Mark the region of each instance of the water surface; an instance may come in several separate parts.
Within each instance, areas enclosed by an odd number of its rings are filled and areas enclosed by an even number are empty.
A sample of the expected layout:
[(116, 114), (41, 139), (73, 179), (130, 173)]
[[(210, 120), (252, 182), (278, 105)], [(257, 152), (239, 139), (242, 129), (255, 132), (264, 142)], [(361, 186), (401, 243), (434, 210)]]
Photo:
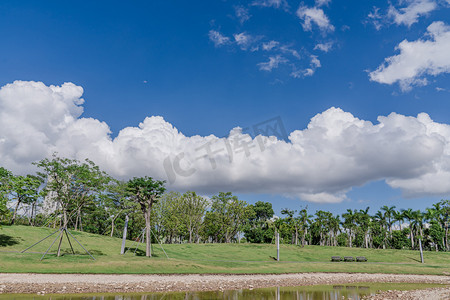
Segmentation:
[(219, 299), (242, 300), (258, 299), (267, 300), (286, 300), (290, 299), (303, 300), (338, 300), (350, 298), (354, 300), (358, 300), (367, 295), (373, 295), (382, 290), (407, 290), (421, 288), (428, 288), (442, 286), (435, 284), (389, 283), (355, 283), (353, 284), (305, 286), (269, 288), (257, 289), (216, 291), (202, 292), (178, 292), (156, 293), (146, 293), (136, 294), (128, 293), (106, 294), (81, 294), (47, 295), (41, 296), (33, 294), (26, 295), (10, 294), (6, 294), (0, 295), (0, 299), (18, 299), (22, 300), (26, 299), (47, 300), (107, 300), (176, 300), (180, 299), (193, 300)]

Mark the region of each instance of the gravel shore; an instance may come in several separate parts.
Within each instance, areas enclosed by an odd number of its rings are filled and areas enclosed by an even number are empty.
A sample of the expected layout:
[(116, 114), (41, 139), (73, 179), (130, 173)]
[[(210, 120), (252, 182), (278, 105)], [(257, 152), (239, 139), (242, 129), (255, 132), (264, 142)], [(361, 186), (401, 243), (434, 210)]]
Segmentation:
[[(0, 273), (0, 293), (32, 293), (36, 294), (73, 293), (154, 292), (181, 291), (202, 291), (248, 289), (268, 287), (313, 285), (340, 284), (363, 282), (421, 283), (427, 283), (450, 284), (450, 276), (416, 275), (383, 274), (347, 273), (313, 273), (279, 274), (226, 275), (202, 274), (174, 275), (138, 275), (124, 274), (119, 275), (97, 274), (14, 274)], [(390, 299), (386, 297), (381, 299)]]
[(385, 291), (373, 296), (365, 297), (364, 300), (389, 300), (393, 299), (412, 300), (425, 300), (423, 299), (432, 300), (450, 300), (450, 288), (431, 288), (429, 289), (418, 290), (402, 291), (395, 291), (397, 290), (389, 291)]

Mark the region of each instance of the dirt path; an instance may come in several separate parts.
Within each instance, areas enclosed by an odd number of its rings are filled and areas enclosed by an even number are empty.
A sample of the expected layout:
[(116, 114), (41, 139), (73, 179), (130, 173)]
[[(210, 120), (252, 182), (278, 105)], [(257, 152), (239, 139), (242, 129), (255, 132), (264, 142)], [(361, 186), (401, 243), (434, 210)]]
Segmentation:
[(184, 291), (201, 291), (260, 288), (265, 287), (311, 285), (326, 284), (341, 284), (361, 282), (397, 282), (450, 284), (450, 276), (415, 275), (379, 274), (315, 273), (238, 275), (201, 275), (197, 274), (183, 275), (118, 275), (96, 274), (12, 274), (0, 273), (0, 293), (37, 293), (41, 294), (56, 293), (88, 293), (141, 292)]

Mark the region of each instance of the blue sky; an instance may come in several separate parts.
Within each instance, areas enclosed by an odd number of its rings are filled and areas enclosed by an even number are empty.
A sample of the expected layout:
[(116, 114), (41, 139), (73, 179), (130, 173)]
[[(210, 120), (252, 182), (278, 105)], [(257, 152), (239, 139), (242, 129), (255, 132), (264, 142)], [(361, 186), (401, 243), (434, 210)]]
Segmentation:
[[(252, 1), (64, 1), (1, 1), (0, 6), (0, 34), (3, 40), (0, 50), (0, 84), (0, 101), (26, 106), (30, 113), (0, 105), (4, 123), (0, 133), (0, 163), (18, 173), (30, 171), (27, 166), (40, 155), (45, 156), (54, 151), (77, 158), (88, 156), (117, 177), (149, 175), (167, 180), (162, 164), (166, 156), (173, 162), (179, 153), (185, 153), (195, 173), (189, 177), (179, 177), (172, 187), (181, 190), (192, 188), (209, 195), (214, 190), (232, 190), (249, 202), (270, 200), (278, 211), (283, 207), (321, 209), (341, 212), (349, 207), (378, 209), (382, 205), (422, 209), (447, 196), (450, 191), (438, 180), (448, 175), (450, 88), (450, 13), (449, 0), (355, 1), (302, 1), (256, 0)], [(284, 144), (276, 143), (263, 154), (234, 153), (236, 159), (226, 165), (227, 157), (217, 158), (217, 167), (195, 158), (198, 147), (207, 142), (210, 135), (222, 142), (234, 127), (247, 128), (278, 116), (288, 134), (305, 130), (313, 117), (323, 113), (313, 128), (327, 128), (340, 125), (329, 120), (339, 119), (363, 129), (354, 137), (344, 130), (339, 133), (339, 142), (328, 140), (316, 130), (305, 131), (297, 143), (306, 149), (314, 143), (314, 151), (292, 159), (289, 140)], [(393, 126), (392, 130), (376, 137), (387, 143), (383, 150), (371, 152), (371, 132), (379, 130), (377, 117), (393, 113), (403, 117), (387, 119), (385, 128)], [(73, 127), (56, 139), (50, 125), (72, 117)], [(406, 116), (411, 116), (416, 123), (428, 123), (416, 117), (424, 111), (434, 122), (420, 134)], [(67, 82), (83, 88), (82, 96), (73, 86), (61, 92), (50, 85), (59, 86)], [(101, 155), (90, 147), (95, 141), (104, 139), (101, 149), (112, 148)], [(136, 128), (146, 117), (161, 116), (164, 120), (152, 118), (140, 133)], [(67, 106), (61, 116), (53, 108), (62, 98)], [(122, 141), (114, 140), (125, 127), (134, 127)], [(375, 173), (376, 166), (393, 164), (409, 157), (391, 169), (384, 167)], [(16, 141), (17, 132), (31, 132), (29, 128), (37, 131)], [(6, 123), (6, 115), (23, 121), (19, 124)], [(334, 158), (325, 166), (320, 154)], [(131, 145), (147, 138), (147, 142), (132, 149)], [(311, 182), (303, 170), (311, 168)], [(322, 152), (321, 144), (333, 149)], [(34, 84), (12, 84), (17, 80)], [(372, 122), (374, 128), (357, 120)], [(35, 139), (46, 143), (33, 146)], [(350, 148), (343, 150), (347, 138)], [(33, 113), (45, 106), (42, 114)], [(83, 108), (82, 116), (74, 107)], [(400, 137), (391, 134), (401, 131)], [(170, 131), (170, 139), (163, 134)]]

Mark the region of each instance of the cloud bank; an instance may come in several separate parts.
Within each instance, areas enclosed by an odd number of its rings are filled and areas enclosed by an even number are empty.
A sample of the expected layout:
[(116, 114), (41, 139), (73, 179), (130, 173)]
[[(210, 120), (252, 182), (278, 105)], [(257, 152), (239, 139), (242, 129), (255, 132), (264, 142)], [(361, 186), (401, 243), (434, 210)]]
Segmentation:
[(440, 74), (450, 72), (450, 27), (442, 22), (438, 21), (428, 26), (427, 33), (424, 38), (416, 41), (403, 41), (395, 48), (401, 52), (397, 55), (386, 58), (384, 63), (375, 70), (369, 74), (370, 80), (386, 84), (392, 84), (398, 82), (403, 91), (408, 91), (415, 85), (426, 85), (428, 82), (426, 75), (436, 76)]
[(260, 135), (253, 138), (238, 128), (231, 129), (229, 136), (222, 138), (214, 136), (185, 136), (161, 117), (156, 116), (148, 117), (136, 127), (123, 128), (113, 140), (108, 124), (95, 119), (82, 117), (83, 109), (82, 88), (71, 83), (66, 83), (60, 86), (47, 86), (40, 82), (15, 81), (2, 87), (0, 91), (0, 164), (18, 173), (33, 172), (31, 163), (50, 156), (55, 150), (62, 156), (79, 159), (90, 158), (112, 175), (124, 179), (134, 176), (150, 176), (168, 181), (169, 188), (183, 190), (189, 189), (204, 193), (223, 191), (282, 194), (314, 202), (339, 202), (346, 198), (345, 193), (352, 188), (376, 180), (385, 180), (392, 187), (399, 188), (408, 196), (449, 194), (450, 187), (450, 125), (435, 122), (424, 112), (415, 117), (405, 116), (393, 113), (388, 116), (380, 116), (376, 124), (356, 118), (352, 114), (333, 107), (313, 117), (306, 129), (292, 131), (285, 140), (275, 134), (282, 124), (280, 122), (260, 124)]

